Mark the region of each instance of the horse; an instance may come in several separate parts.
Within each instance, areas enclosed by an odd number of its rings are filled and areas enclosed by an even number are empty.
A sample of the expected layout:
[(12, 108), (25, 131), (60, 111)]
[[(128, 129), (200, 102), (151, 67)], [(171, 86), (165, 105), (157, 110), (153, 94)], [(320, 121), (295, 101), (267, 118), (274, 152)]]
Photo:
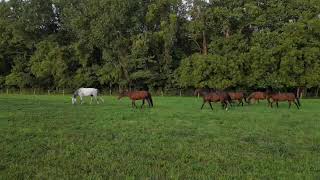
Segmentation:
[(246, 102), (246, 98), (243, 92), (230, 92), (228, 93), (231, 99), (231, 100), (235, 100), (239, 102), (238, 105), (242, 104), (242, 106), (244, 105), (243, 100)]
[(228, 104), (232, 107), (231, 102), (232, 101), (228, 93), (221, 91), (217, 91), (215, 92), (209, 91), (202, 89), (197, 89), (194, 91), (194, 95), (199, 95), (203, 97), (203, 103), (201, 107), (202, 110), (204, 106), (207, 102), (208, 102), (212, 110), (213, 110), (211, 102), (221, 102), (222, 108), (228, 110)]
[(99, 90), (95, 88), (80, 88), (76, 90), (73, 95), (72, 100), (72, 104), (75, 104), (77, 100), (77, 96), (81, 97), (80, 98), (81, 104), (83, 104), (84, 100), (83, 102), (83, 97), (86, 96), (91, 96), (91, 98), (90, 105), (92, 102), (93, 96), (95, 99), (97, 104), (99, 104), (99, 101), (97, 100), (101, 100), (103, 102), (105, 101), (100, 97), (98, 97)]
[(259, 104), (259, 100), (262, 100), (267, 99), (268, 101), (268, 93), (259, 91), (255, 92), (254, 92), (249, 95), (247, 99), (247, 101), (248, 105), (251, 101), (253, 98), (253, 100), (258, 102)]
[(132, 100), (132, 107), (137, 107), (135, 103), (136, 100), (142, 100), (142, 102), (141, 109), (144, 105), (145, 103), (145, 99), (147, 102), (149, 107), (153, 107), (153, 102), (150, 92), (146, 91), (124, 91), (120, 93), (118, 99), (122, 99), (120, 98), (127, 96)]
[(270, 102), (271, 109), (273, 107), (273, 103), (276, 102), (277, 109), (279, 107), (278, 102), (284, 101), (288, 101), (289, 105), (289, 109), (291, 106), (292, 102), (295, 104), (298, 109), (300, 108), (301, 104), (299, 98), (299, 96), (295, 93), (270, 93), (268, 96), (268, 102)]

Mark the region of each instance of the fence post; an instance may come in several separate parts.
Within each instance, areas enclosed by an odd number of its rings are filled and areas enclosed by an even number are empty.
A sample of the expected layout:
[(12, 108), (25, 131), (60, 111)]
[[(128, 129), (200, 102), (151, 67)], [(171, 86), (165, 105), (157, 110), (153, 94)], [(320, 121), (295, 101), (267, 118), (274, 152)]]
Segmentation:
[(109, 94), (111, 97), (112, 93), (112, 86), (110, 81), (109, 83)]
[(36, 90), (34, 88), (33, 92), (34, 96), (36, 94)]
[(179, 95), (182, 96), (182, 93), (180, 88), (179, 93)]
[(50, 95), (50, 90), (48, 90), (48, 95)]
[(8, 96), (9, 92), (8, 87), (6, 90), (6, 93)]
[(162, 89), (161, 92), (161, 96), (164, 96), (164, 93)]

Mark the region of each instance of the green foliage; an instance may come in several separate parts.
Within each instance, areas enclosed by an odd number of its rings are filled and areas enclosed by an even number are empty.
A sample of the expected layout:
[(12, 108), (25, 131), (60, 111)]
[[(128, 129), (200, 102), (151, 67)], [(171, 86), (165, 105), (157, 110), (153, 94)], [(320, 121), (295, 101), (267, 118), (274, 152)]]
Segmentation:
[(178, 71), (178, 76), (181, 77), (179, 82), (182, 87), (209, 87), (214, 88), (223, 89), (235, 86), (239, 80), (240, 74), (237, 70), (237, 65), (232, 59), (228, 59), (224, 57), (216, 55), (204, 55), (196, 54), (184, 60), (183, 60)]
[(139, 89), (148, 86), (154, 90), (186, 87), (239, 88), (264, 88), (269, 86), (277, 88), (288, 88), (300, 86), (311, 88), (319, 86), (320, 78), (319, 68), (320, 30), (320, 6), (317, 0), (288, 0), (284, 1), (272, 0), (249, 0), (245, 1), (219, 0), (206, 1), (202, 0), (153, 0), (149, 1), (89, 0), (11, 0), (9, 1), (0, 1), (0, 77), (0, 86), (39, 87), (68, 87), (93, 86), (98, 87), (121, 86)]

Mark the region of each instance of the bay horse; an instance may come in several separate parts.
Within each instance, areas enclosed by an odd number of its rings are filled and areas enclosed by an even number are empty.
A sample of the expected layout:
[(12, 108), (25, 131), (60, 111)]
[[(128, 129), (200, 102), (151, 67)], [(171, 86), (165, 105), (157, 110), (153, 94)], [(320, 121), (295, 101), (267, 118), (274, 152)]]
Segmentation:
[(231, 100), (235, 100), (239, 102), (238, 105), (242, 104), (242, 106), (244, 105), (243, 100), (246, 102), (247, 102), (246, 99), (245, 94), (242, 92), (230, 92), (228, 93), (231, 99)]
[(99, 100), (101, 100), (103, 102), (105, 101), (100, 97), (98, 97), (99, 90), (95, 88), (80, 88), (76, 90), (73, 95), (72, 100), (72, 104), (75, 104), (77, 100), (77, 96), (81, 97), (80, 98), (80, 101), (82, 105), (84, 101), (83, 102), (83, 97), (86, 96), (91, 96), (91, 98), (90, 105), (92, 102), (93, 96), (95, 99), (97, 104), (99, 104)]
[(291, 106), (292, 102), (295, 104), (298, 109), (300, 108), (301, 104), (299, 98), (299, 96), (295, 93), (270, 93), (268, 96), (268, 102), (270, 102), (271, 109), (273, 107), (273, 103), (275, 102), (278, 109), (278, 102), (284, 101), (288, 101), (289, 105), (289, 109)]
[(215, 92), (203, 90), (204, 89), (196, 89), (194, 93), (194, 95), (198, 95), (203, 97), (203, 103), (201, 107), (202, 110), (204, 106), (207, 102), (209, 104), (212, 110), (213, 110), (213, 108), (211, 102), (221, 102), (222, 108), (228, 110), (228, 103), (231, 107), (231, 101), (232, 101), (228, 93), (221, 91), (215, 91)]
[[(256, 102), (256, 100), (259, 104), (259, 100), (263, 100), (267, 99), (268, 101), (268, 93), (259, 91), (257, 91), (252, 93), (248, 96), (247, 101), (248, 105), (250, 103), (252, 99)], [(269, 101), (268, 102), (269, 104)]]
[(148, 91), (124, 91), (119, 94), (118, 99), (122, 99), (121, 98), (126, 96), (130, 98), (132, 101), (132, 107), (137, 107), (135, 103), (136, 100), (142, 100), (142, 102), (141, 109), (144, 105), (145, 103), (145, 99), (147, 102), (149, 107), (153, 107), (153, 101), (151, 95)]

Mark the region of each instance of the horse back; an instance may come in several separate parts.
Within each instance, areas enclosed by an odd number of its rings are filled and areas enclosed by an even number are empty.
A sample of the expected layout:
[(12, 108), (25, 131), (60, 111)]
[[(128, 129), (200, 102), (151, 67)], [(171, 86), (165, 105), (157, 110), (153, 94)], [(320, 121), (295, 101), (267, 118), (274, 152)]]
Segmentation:
[(294, 93), (278, 93), (271, 95), (271, 98), (275, 100), (281, 101), (294, 100), (296, 98)]
[(242, 92), (231, 92), (227, 94), (229, 95), (231, 99), (236, 100), (244, 98), (244, 93)]
[(204, 100), (208, 101), (215, 102), (220, 100), (220, 97), (217, 93), (213, 92), (211, 93), (206, 94), (208, 95), (203, 96)]
[(77, 90), (79, 95), (86, 96), (92, 96), (90, 95), (96, 96), (98, 93), (98, 89), (94, 88), (80, 88)]
[(135, 100), (146, 99), (152, 96), (151, 95), (148, 91), (136, 91), (129, 93), (129, 95), (130, 99)]

